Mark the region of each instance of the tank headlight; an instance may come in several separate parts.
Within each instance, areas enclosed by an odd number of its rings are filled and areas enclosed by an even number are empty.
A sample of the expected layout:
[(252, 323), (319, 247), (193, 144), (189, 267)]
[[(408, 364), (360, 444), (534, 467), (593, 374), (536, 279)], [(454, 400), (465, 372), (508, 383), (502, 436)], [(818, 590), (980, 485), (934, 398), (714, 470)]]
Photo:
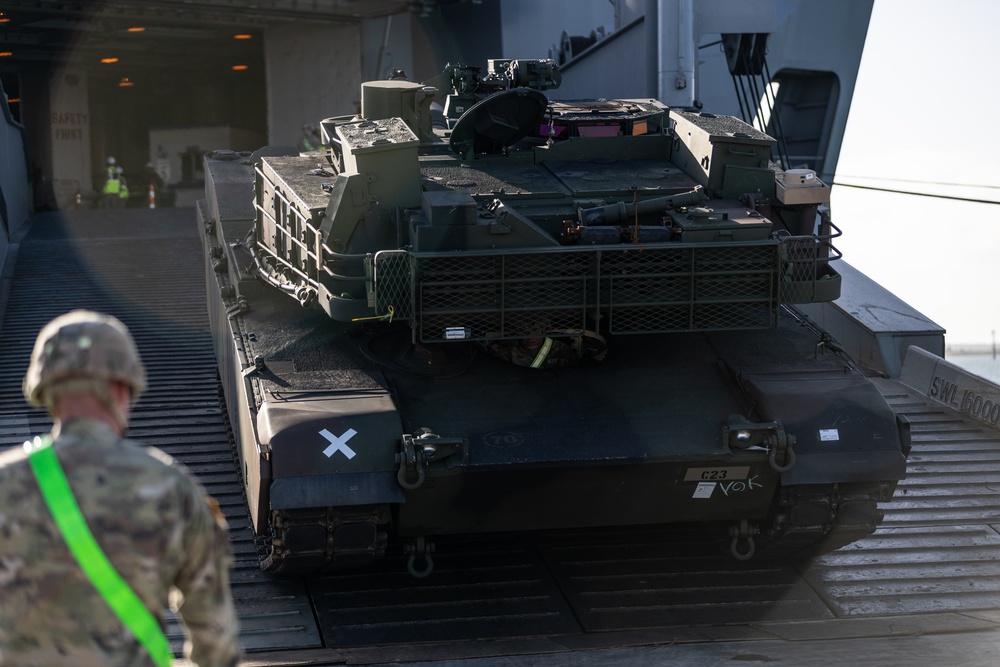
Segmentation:
[(742, 429), (735, 432), (735, 439), (737, 443), (741, 444), (748, 443), (751, 438), (751, 431), (744, 429)]

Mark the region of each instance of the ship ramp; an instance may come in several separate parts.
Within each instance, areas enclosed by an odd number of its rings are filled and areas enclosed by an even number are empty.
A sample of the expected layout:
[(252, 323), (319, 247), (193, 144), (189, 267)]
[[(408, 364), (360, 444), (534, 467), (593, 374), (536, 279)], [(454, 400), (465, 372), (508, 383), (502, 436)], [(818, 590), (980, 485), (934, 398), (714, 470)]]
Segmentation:
[[(882, 664), (1000, 664), (1000, 432), (996, 423), (997, 387), (969, 376), (936, 355), (911, 347), (900, 366), (899, 379), (874, 379), (893, 408), (910, 422), (913, 445), (906, 476), (892, 501), (882, 506), (886, 519), (872, 536), (809, 562), (738, 562), (719, 554), (713, 541), (695, 525), (457, 537), (438, 540), (434, 574), (421, 580), (409, 576), (403, 554), (394, 549), (380, 564), (359, 572), (282, 577), (261, 573), (221, 396), (205, 303), (202, 246), (193, 208), (44, 212), (33, 217), (28, 235), (11, 245), (0, 284), (0, 448), (10, 448), (51, 427), (46, 413), (26, 406), (19, 390), (35, 335), (46, 322), (69, 309), (88, 308), (113, 313), (131, 328), (149, 370), (150, 388), (135, 408), (129, 435), (143, 443), (158, 447), (185, 463), (221, 503), (230, 525), (235, 564), (232, 583), (248, 665), (362, 665), (399, 664), (451, 666), (720, 664), (727, 660), (825, 666), (866, 659)], [(168, 635), (177, 654), (184, 641), (178, 624), (171, 619)]]

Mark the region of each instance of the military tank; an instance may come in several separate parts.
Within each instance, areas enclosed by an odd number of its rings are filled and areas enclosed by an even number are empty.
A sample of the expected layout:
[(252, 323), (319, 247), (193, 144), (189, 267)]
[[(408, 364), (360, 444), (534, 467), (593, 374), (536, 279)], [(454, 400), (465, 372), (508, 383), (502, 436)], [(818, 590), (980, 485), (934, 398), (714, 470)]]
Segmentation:
[(449, 64), (440, 89), (400, 78), (362, 84), (361, 115), (322, 119), (323, 151), (300, 154), (269, 147), (250, 155), (219, 151), (205, 157), (206, 199), (197, 207), (204, 232), (209, 310), (223, 385), (252, 523), (261, 545), (261, 569), (287, 573), (370, 563), (398, 543), (416, 577), (431, 573), (436, 535), (697, 522), (711, 527), (736, 559), (822, 553), (872, 533), (905, 470), (910, 434), (866, 375), (830, 335), (796, 309), (796, 304), (836, 300), (842, 280), (830, 263), (841, 256), (832, 242), (840, 233), (825, 211), (830, 189), (808, 170), (782, 170), (769, 160), (774, 139), (735, 118), (666, 106), (653, 99), (557, 101), (560, 68), (551, 60), (491, 60), (486, 69)]

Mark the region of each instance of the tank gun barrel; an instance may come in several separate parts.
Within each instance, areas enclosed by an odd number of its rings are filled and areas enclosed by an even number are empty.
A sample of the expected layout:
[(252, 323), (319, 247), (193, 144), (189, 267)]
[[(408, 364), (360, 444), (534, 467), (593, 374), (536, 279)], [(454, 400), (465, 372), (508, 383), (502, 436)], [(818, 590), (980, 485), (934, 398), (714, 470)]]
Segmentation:
[(584, 226), (601, 225), (611, 225), (622, 222), (627, 222), (635, 217), (675, 208), (700, 204), (706, 198), (704, 188), (697, 185), (693, 190), (679, 194), (651, 199), (632, 204), (621, 202), (604, 206), (578, 209), (578, 215), (579, 223)]

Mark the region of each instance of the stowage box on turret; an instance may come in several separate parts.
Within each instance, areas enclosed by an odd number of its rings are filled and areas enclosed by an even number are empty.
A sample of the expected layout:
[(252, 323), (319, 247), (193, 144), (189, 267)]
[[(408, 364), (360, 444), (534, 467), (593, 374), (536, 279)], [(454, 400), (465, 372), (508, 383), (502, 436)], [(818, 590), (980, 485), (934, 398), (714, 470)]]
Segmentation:
[(493, 60), (483, 77), (477, 68), (448, 67), (455, 89), (438, 104), (438, 90), (401, 79), (364, 84), (362, 115), (322, 120), (325, 150), (293, 156), (268, 148), (251, 155), (221, 152), (206, 156), (207, 196), (198, 209), (204, 226), (210, 316), (252, 522), (263, 547), (263, 569), (293, 571), (370, 562), (395, 543), (407, 549), (413, 574), (429, 574), (434, 536), (457, 533), (693, 522), (711, 524), (735, 558), (830, 550), (870, 534), (881, 517), (875, 503), (889, 499), (904, 473), (910, 435), (867, 377), (828, 335), (797, 311), (794, 304), (835, 300), (841, 291), (831, 239), (839, 233), (819, 204), (828, 201), (828, 188), (812, 175), (782, 171), (768, 160), (773, 139), (734, 118), (666, 107), (653, 99), (553, 101), (559, 67), (546, 60)]

